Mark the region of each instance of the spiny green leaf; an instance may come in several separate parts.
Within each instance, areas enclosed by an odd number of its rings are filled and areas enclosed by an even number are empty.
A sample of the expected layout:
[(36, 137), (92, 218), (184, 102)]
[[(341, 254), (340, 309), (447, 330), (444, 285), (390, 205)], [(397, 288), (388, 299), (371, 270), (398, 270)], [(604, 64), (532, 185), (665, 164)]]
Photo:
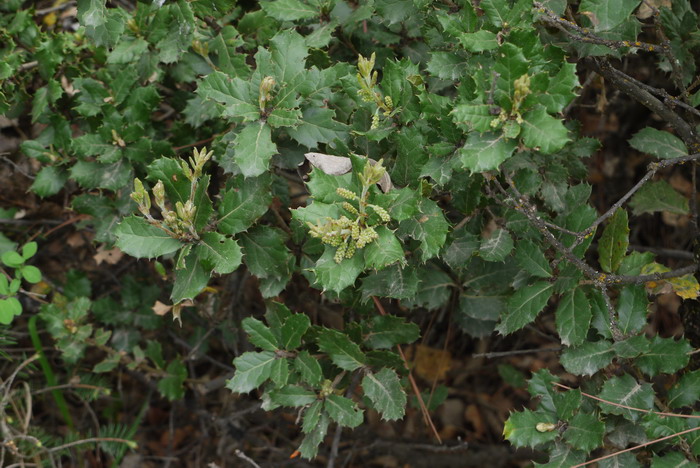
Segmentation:
[(191, 252), (185, 259), (185, 268), (176, 271), (175, 280), (171, 294), (171, 300), (176, 304), (186, 299), (192, 299), (198, 295), (207, 284), (211, 275), (211, 271), (206, 270), (202, 265), (196, 252)]
[(588, 299), (582, 289), (577, 288), (561, 297), (556, 313), (556, 327), (561, 339), (563, 345), (579, 345), (584, 341), (587, 335), (592, 316), (590, 305)]
[(242, 173), (246, 177), (256, 177), (266, 172), (269, 167), (269, 162), (273, 155), (277, 153), (277, 148), (276, 144), (272, 142), (270, 127), (266, 124), (261, 122), (257, 122), (248, 125), (238, 134), (234, 142), (234, 158)]
[(400, 419), (405, 415), (406, 396), (398, 377), (394, 370), (384, 368), (376, 373), (368, 372), (362, 380), (362, 388), (376, 410), (382, 415), (382, 419), (389, 420), (395, 420)]
[(48, 197), (56, 194), (63, 188), (68, 178), (68, 174), (60, 168), (55, 166), (45, 166), (37, 174), (35, 179), (30, 187), (32, 191), (41, 197)]
[(241, 323), (242, 327), (248, 335), (250, 342), (266, 351), (276, 351), (279, 349), (277, 340), (269, 328), (260, 321), (252, 317), (246, 317)]
[(352, 341), (347, 335), (339, 331), (330, 329), (323, 329), (318, 335), (317, 340), (320, 351), (327, 353), (335, 365), (347, 371), (352, 371), (361, 367), (365, 364), (365, 356), (358, 345)]
[(357, 407), (357, 404), (353, 401), (342, 396), (332, 394), (327, 396), (324, 404), (324, 408), (330, 417), (341, 426), (353, 428), (359, 426), (363, 421), (363, 411)]
[(275, 353), (271, 351), (265, 351), (261, 352), (247, 352), (236, 358), (233, 363), (236, 369), (233, 378), (227, 381), (226, 387), (233, 392), (240, 393), (247, 393), (261, 385), (266, 380), (270, 377), (273, 363), (276, 359)]
[(316, 401), (318, 396), (314, 392), (297, 385), (288, 385), (284, 387), (270, 392), (270, 397), (272, 402), (278, 405), (290, 407), (298, 407), (308, 405)]
[(664, 159), (681, 157), (688, 155), (688, 150), (685, 144), (679, 138), (668, 132), (658, 130), (651, 127), (646, 127), (634, 135), (629, 141), (630, 145), (639, 151)]
[(245, 121), (254, 121), (260, 119), (260, 110), (257, 101), (257, 90), (249, 83), (239, 78), (231, 78), (218, 70), (206, 76), (199, 85), (197, 93), (204, 98), (213, 100), (223, 105), (222, 112), (222, 116), (233, 118), (241, 118)]
[(603, 436), (605, 432), (605, 424), (592, 414), (583, 413), (579, 413), (569, 421), (567, 429), (564, 434), (564, 439), (575, 448), (585, 452), (589, 452), (597, 448), (602, 446), (603, 440)]
[(672, 387), (669, 391), (668, 398), (668, 406), (674, 409), (694, 405), (700, 398), (700, 370), (696, 370), (683, 375), (680, 379), (677, 384)]
[(364, 338), (365, 343), (369, 348), (376, 349), (389, 349), (398, 344), (406, 344), (411, 343), (418, 339), (420, 335), (420, 331), (417, 325), (413, 323), (408, 323), (402, 318), (390, 315), (385, 315), (381, 316), (376, 316), (372, 318), (368, 334)]
[[(603, 387), (598, 396), (602, 399), (630, 407), (637, 408), (644, 410), (649, 410), (653, 409), (654, 401), (654, 391), (651, 385), (645, 382), (639, 383), (628, 373), (620, 377), (611, 377), (603, 383)], [(601, 402), (600, 405), (602, 411), (606, 413), (622, 415), (632, 421), (637, 421), (642, 414), (640, 412)]]
[(204, 263), (209, 265), (216, 272), (220, 274), (227, 274), (236, 270), (241, 263), (242, 259), (242, 254), (241, 249), (237, 242), (233, 239), (222, 235), (216, 232), (209, 232), (203, 234), (201, 239), (197, 247), (198, 256)]
[(521, 267), (534, 276), (545, 278), (550, 278), (552, 275), (552, 271), (550, 265), (540, 247), (531, 241), (527, 240), (523, 240), (518, 243), (515, 252), (515, 257)]
[(479, 250), (479, 254), (485, 261), (502, 261), (513, 250), (513, 241), (508, 231), (504, 229), (496, 229), (488, 239), (482, 240)]
[(534, 320), (547, 303), (553, 292), (553, 284), (541, 281), (529, 286), (520, 289), (512, 296), (508, 302), (508, 308), (501, 317), (501, 321), (497, 328), (500, 333), (506, 335), (518, 330)]
[(304, 111), (302, 123), (296, 127), (288, 129), (288, 132), (293, 139), (310, 149), (317, 147), (319, 143), (329, 143), (337, 138), (342, 141), (346, 141), (348, 134), (348, 128), (346, 125), (334, 120), (335, 112), (330, 109), (316, 108), (312, 107)]
[(141, 217), (131, 216), (122, 221), (115, 229), (115, 234), (117, 238), (116, 245), (124, 252), (137, 258), (151, 258), (171, 253), (177, 251), (182, 245), (180, 241), (172, 237), (161, 229), (150, 224)]
[(646, 292), (643, 286), (635, 285), (628, 285), (623, 288), (620, 294), (617, 307), (618, 323), (621, 332), (625, 334), (637, 332), (641, 330), (646, 323), (647, 309), (649, 303), (647, 299)]
[(577, 375), (591, 375), (610, 364), (615, 354), (610, 343), (604, 340), (594, 342), (584, 342), (581, 346), (567, 348), (561, 355), (561, 363), (567, 371)]
[(469, 134), (466, 142), (463, 147), (459, 149), (459, 153), (463, 167), (469, 170), (473, 173), (490, 171), (498, 169), (501, 163), (510, 158), (516, 147), (516, 143), (511, 140), (506, 140), (504, 136), (491, 133), (485, 133), (481, 134), (474, 132)]
[(530, 148), (537, 149), (543, 153), (550, 154), (561, 149), (571, 140), (568, 135), (568, 131), (560, 119), (554, 117), (548, 114), (545, 108), (541, 106), (537, 106), (534, 110), (528, 112), (523, 115), (522, 133), (523, 142)]
[(263, 176), (255, 178), (236, 178), (234, 188), (224, 191), (223, 200), (219, 207), (218, 230), (224, 234), (232, 235), (248, 229), (256, 219), (265, 213), (272, 198), (269, 189), (270, 177)]
[(310, 355), (308, 351), (304, 350), (298, 354), (294, 361), (294, 367), (301, 375), (302, 380), (310, 385), (320, 385), (323, 377), (322, 370), (318, 360)]
[(660, 373), (666, 373), (671, 374), (681, 369), (687, 365), (690, 357), (688, 354), (692, 349), (687, 339), (676, 340), (673, 338), (662, 338), (657, 335), (652, 340), (649, 351), (641, 356), (635, 359), (636, 364), (642, 372), (652, 377)]
[(636, 215), (661, 211), (666, 211), (671, 213), (684, 215), (688, 213), (688, 199), (679, 193), (666, 181), (660, 180), (661, 181), (650, 182), (646, 184), (638, 191), (633, 196), (630, 202), (634, 214)]
[(618, 268), (626, 252), (629, 245), (629, 237), (628, 216), (626, 211), (622, 208), (618, 208), (611, 218), (602, 235), (599, 241), (598, 251), (599, 255), (599, 261), (602, 269), (607, 272), (615, 272)]
[(538, 445), (555, 440), (559, 436), (559, 432), (555, 430), (550, 430), (542, 431), (538, 430), (538, 425), (545, 424), (556, 424), (556, 419), (553, 414), (532, 411), (527, 408), (521, 412), (512, 412), (504, 425), (503, 433), (504, 437), (517, 447), (523, 447), (528, 446), (533, 448)]
[(303, 336), (310, 327), (310, 320), (308, 316), (304, 314), (294, 314), (286, 319), (281, 328), (281, 345), (284, 350), (293, 350), (299, 347)]
[(379, 226), (375, 230), (379, 237), (367, 246), (364, 250), (364, 258), (366, 267), (374, 268), (378, 270), (394, 263), (405, 263), (403, 248), (398, 240), (391, 230), (383, 226)]
[(583, 0), (579, 7), (579, 11), (587, 13), (591, 21), (596, 32), (605, 31), (610, 31), (627, 19), (640, 2), (637, 0), (620, 0), (616, 2), (611, 2), (604, 0)]
[(345, 258), (340, 263), (336, 263), (334, 259), (336, 249), (328, 246), (321, 257), (317, 261), (315, 265), (311, 270), (314, 274), (317, 282), (324, 290), (329, 290), (339, 292), (355, 283), (355, 281), (364, 268), (364, 262), (362, 256), (358, 251), (349, 259)]

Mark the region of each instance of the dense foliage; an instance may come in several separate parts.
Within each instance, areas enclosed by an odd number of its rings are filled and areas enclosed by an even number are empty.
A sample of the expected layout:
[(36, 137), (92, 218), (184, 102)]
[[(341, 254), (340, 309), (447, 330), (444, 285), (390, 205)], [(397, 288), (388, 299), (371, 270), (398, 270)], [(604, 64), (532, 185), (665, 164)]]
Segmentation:
[[(126, 277), (119, 293), (95, 298), (89, 280), (77, 270), (28, 323), (39, 350), (37, 326), (50, 334), (68, 368), (105, 375), (122, 365), (158, 376), (157, 390), (168, 400), (182, 400), (188, 387), (188, 367), (151, 333), (165, 324), (150, 308), (169, 295), (172, 316), (183, 324), (197, 314), (215, 325), (234, 317), (207, 317), (201, 292), (214, 292), (224, 276), (243, 268), (256, 277), (267, 308), (264, 317), (245, 316), (240, 323), (254, 349), (234, 357), (235, 373), (225, 385), (235, 394), (258, 390), (264, 411), (290, 406), (299, 410), (301, 456), (315, 458), (331, 426), (357, 427), (371, 408), (387, 421), (403, 418), (412, 381), (401, 346), (417, 341), (421, 331), (407, 316), (387, 315), (380, 304), (396, 301), (407, 311), (447, 310), (466, 338), (514, 334), (533, 326), (560, 336), (562, 367), (535, 371), (527, 384), (533, 407), (511, 413), (503, 432), (512, 445), (535, 447), (546, 454), (547, 466), (571, 466), (667, 435), (685, 434), (601, 461), (599, 466), (692, 466), (700, 453), (698, 419), (657, 414), (675, 412), (688, 416), (700, 399), (699, 371), (688, 367), (693, 344), (686, 338), (660, 335), (646, 326), (655, 295), (672, 290), (691, 304), (700, 293), (693, 264), (678, 268), (630, 246), (630, 230), (640, 218), (661, 212), (697, 220), (694, 184), (690, 199), (668, 183), (669, 169), (685, 164), (693, 185), (698, 154), (696, 57), (700, 43), (699, 21), (688, 0), (670, 2), (629, 0), (497, 0), (432, 2), (424, 0), (272, 0), (253, 5), (217, 0), (130, 2), (77, 1), (77, 19), (57, 9), (43, 13), (19, 0), (0, 4), (0, 111), (7, 119), (29, 119), (36, 133), (23, 139), (20, 156), (35, 159), (38, 171), (30, 190), (41, 197), (66, 197), (95, 241), (149, 261), (151, 281)], [(602, 146), (597, 139), (581, 136), (581, 125), (571, 116), (584, 77), (632, 98), (658, 116), (657, 124), (637, 131), (623, 150), (647, 156), (649, 170), (615, 203), (599, 211), (592, 206), (588, 161)], [(16, 297), (42, 278), (37, 268), (27, 264), (38, 244), (0, 235), (3, 269), (0, 278), (0, 321), (11, 329), (27, 317)], [(289, 282), (304, 281), (347, 311), (342, 329), (329, 327), (283, 302)], [(9, 455), (57, 456), (30, 441), (17, 422), (2, 423), (3, 442), (17, 440)], [(628, 74), (623, 64), (641, 58), (654, 65), (659, 79), (647, 84)], [(128, 440), (137, 427), (105, 427), (102, 437)], [(99, 349), (106, 358), (86, 370), (86, 350)], [(107, 440), (105, 451), (121, 458), (126, 447)], [(49, 385), (55, 379), (41, 354)], [(56, 396), (69, 426), (71, 415)], [(537, 317), (553, 316), (553, 328)], [(11, 411), (3, 397), (2, 415)]]

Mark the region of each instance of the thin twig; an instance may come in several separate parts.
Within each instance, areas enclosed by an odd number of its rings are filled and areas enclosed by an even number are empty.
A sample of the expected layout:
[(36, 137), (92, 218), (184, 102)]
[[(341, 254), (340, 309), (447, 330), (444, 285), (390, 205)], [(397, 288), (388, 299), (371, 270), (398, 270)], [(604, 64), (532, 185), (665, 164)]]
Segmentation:
[(242, 451), (238, 449), (236, 449), (234, 453), (237, 457), (247, 462), (252, 466), (255, 468), (260, 468), (260, 466), (254, 461), (250, 458)]
[(562, 350), (562, 347), (554, 347), (550, 348), (529, 349), (521, 350), (516, 350), (500, 352), (491, 352), (475, 354), (472, 355), (472, 358), (484, 358), (488, 359), (506, 357), (516, 355), (528, 354), (542, 352), (557, 352)]
[(570, 468), (579, 468), (597, 462), (610, 458), (617, 456), (623, 453), (628, 452), (653, 444), (695, 431), (700, 430), (700, 426), (697, 427), (678, 432), (674, 434), (643, 443), (626, 449), (622, 450), (579, 464), (573, 466)]
[(607, 60), (593, 58), (586, 61), (595, 72), (602, 76), (614, 86), (621, 91), (634, 99), (669, 123), (692, 151), (700, 150), (698, 136), (692, 126), (684, 119), (667, 106), (648, 91), (636, 85), (631, 77), (619, 70), (613, 67)]

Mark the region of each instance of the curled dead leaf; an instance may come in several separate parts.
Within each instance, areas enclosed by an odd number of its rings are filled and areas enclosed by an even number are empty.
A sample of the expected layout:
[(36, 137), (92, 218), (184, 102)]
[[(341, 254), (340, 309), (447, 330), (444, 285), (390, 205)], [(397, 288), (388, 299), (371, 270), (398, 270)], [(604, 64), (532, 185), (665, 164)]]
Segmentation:
[[(310, 152), (305, 154), (306, 159), (315, 167), (329, 175), (342, 175), (348, 173), (352, 170), (352, 164), (350, 158), (339, 156), (329, 155), (321, 153)], [(385, 193), (394, 188), (389, 175), (386, 171), (378, 184), (381, 190)], [(375, 165), (376, 161), (370, 159), (370, 164)]]
[(169, 312), (173, 307), (172, 305), (168, 305), (163, 303), (160, 301), (156, 301), (155, 305), (152, 308), (155, 314), (159, 316), (163, 316)]

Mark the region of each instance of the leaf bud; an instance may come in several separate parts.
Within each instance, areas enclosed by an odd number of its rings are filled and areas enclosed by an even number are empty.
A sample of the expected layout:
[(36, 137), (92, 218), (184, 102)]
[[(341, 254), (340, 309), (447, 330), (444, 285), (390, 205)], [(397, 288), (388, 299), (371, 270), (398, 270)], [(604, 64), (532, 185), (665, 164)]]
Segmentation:
[(272, 96), (271, 92), (274, 87), (276, 83), (275, 79), (271, 76), (265, 76), (261, 82), (259, 88), (259, 107), (261, 111), (264, 111), (266, 107), (268, 102), (272, 100)]
[(152, 190), (157, 204), (161, 209), (165, 206), (165, 191), (163, 182), (160, 179), (153, 188)]

